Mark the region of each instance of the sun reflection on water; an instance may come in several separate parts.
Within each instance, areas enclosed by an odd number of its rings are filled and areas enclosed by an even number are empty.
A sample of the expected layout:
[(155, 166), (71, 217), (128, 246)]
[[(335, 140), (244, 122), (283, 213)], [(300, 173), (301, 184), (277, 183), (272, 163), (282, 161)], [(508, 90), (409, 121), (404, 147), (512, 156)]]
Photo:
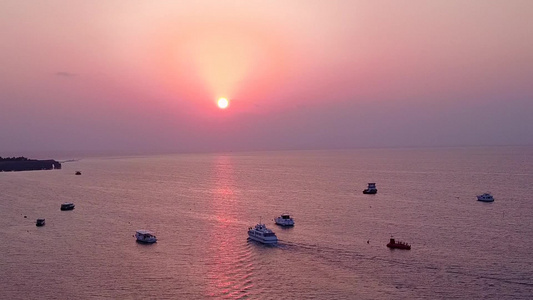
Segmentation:
[(215, 217), (208, 234), (208, 244), (210, 255), (206, 264), (208, 269), (206, 294), (211, 297), (240, 298), (249, 296), (252, 285), (253, 267), (251, 257), (251, 252), (244, 235), (242, 239), (238, 239), (239, 235), (234, 234), (234, 230), (242, 230), (241, 225), (237, 222), (238, 212), (236, 207), (239, 203), (239, 195), (236, 191), (234, 169), (231, 156), (217, 156), (213, 165), (213, 197), (210, 208)]

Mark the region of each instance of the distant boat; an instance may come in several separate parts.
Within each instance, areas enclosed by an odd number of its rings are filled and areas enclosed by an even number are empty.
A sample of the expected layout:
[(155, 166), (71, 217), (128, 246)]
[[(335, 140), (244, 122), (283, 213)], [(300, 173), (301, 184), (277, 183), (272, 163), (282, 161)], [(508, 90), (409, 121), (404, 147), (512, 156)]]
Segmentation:
[(61, 208), (59, 208), (63, 211), (69, 210), (73, 210), (75, 207), (76, 206), (72, 203), (69, 202), (61, 204)]
[(493, 196), (489, 193), (485, 193), (481, 195), (477, 195), (477, 199), (478, 201), (487, 202), (493, 202), (494, 200)]
[(275, 217), (275, 222), (277, 225), (286, 226), (294, 226), (294, 219), (287, 213), (283, 213), (285, 214), (280, 214), (282, 215), (276, 218)]
[(392, 249), (397, 249), (410, 250), (412, 246), (404, 242), (398, 241), (391, 237), (389, 242), (386, 246)]
[(135, 236), (138, 242), (145, 243), (153, 243), (157, 242), (157, 239), (155, 235), (151, 232), (147, 230), (137, 230)]
[(367, 189), (363, 190), (363, 193), (366, 194), (376, 194), (377, 192), (376, 183), (368, 183), (368, 185)]
[(77, 171), (76, 170), (75, 175), (81, 175), (81, 171)]
[(45, 219), (37, 219), (36, 222), (36, 226), (40, 227), (45, 225)]
[(260, 223), (255, 225), (255, 227), (249, 227), (248, 232), (248, 234), (249, 238), (258, 242), (265, 244), (274, 244), (278, 241), (277, 237), (273, 231), (269, 229), (263, 224)]

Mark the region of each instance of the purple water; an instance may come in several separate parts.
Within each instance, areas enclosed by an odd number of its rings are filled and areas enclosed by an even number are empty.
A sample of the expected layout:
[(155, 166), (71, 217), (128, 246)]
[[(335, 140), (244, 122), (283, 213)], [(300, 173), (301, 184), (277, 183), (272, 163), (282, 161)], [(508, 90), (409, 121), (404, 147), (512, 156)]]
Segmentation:
[[(341, 151), (310, 151), (92, 158), (63, 164), (63, 170), (0, 173), (0, 288), (3, 299), (101, 298), (120, 299), (192, 299), (215, 298), (242, 299), (389, 299), (393, 298), (450, 299), (525, 299), (533, 296), (533, 200), (533, 147), (499, 147), (495, 148), (376, 149)], [(247, 229), (261, 219), (281, 239), (277, 246), (266, 246), (247, 240)], [(155, 231), (159, 241), (152, 245), (137, 244), (133, 235), (138, 228)], [(295, 228), (284, 229), (275, 225), (272, 219), (284, 212), (292, 213), (296, 223)], [(385, 246), (391, 235), (412, 245), (412, 251), (390, 250)], [(495, 196), (494, 203), (477, 202), (475, 195), (489, 191)], [(368, 182), (377, 182), (377, 195), (361, 194)], [(75, 202), (74, 211), (59, 211), (62, 202)], [(36, 218), (47, 218), (45, 227), (35, 227)], [(76, 170), (82, 170), (82, 176), (74, 176)]]

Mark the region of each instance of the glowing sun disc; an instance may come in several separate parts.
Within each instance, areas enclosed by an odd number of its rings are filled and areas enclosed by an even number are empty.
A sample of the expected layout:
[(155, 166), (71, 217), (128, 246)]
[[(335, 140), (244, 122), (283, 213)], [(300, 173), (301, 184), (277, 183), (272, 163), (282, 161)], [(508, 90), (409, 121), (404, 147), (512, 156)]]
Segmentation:
[(229, 101), (225, 98), (222, 98), (218, 99), (218, 100), (217, 104), (220, 109), (224, 109), (228, 107), (229, 103)]

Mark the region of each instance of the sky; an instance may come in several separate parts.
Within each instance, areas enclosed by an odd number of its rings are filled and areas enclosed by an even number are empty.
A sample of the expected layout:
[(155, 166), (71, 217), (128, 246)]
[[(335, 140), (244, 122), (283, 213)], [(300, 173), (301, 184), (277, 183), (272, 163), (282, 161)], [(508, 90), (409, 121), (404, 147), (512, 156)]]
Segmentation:
[[(533, 145), (533, 0), (408, 0), (352, 0), (230, 1), (212, 0), (178, 1), (112, 0), (100, 1), (70, 0), (58, 1), (2, 0), (0, 6), (0, 157), (30, 152), (139, 153), (205, 152), (269, 150), (515, 145)], [(222, 110), (215, 105), (220, 96), (229, 99), (229, 108)]]

